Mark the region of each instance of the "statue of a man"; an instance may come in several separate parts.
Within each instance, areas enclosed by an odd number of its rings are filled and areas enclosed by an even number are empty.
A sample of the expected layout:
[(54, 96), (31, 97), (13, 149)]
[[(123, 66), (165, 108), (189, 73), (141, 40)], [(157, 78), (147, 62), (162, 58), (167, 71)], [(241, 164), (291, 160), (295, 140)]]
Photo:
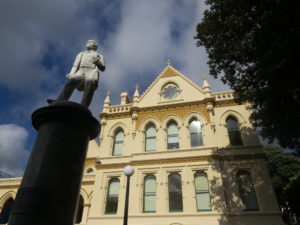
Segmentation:
[(104, 72), (105, 68), (104, 60), (103, 56), (96, 51), (98, 47), (97, 43), (93, 40), (88, 40), (86, 46), (86, 51), (82, 51), (77, 55), (73, 66), (69, 74), (65, 75), (68, 79), (64, 87), (59, 95), (56, 100), (50, 99), (46, 100), (50, 104), (57, 101), (65, 101), (69, 99), (73, 92), (76, 87), (79, 91), (84, 91), (81, 104), (87, 107), (90, 105), (94, 92), (98, 86), (99, 74), (99, 70)]

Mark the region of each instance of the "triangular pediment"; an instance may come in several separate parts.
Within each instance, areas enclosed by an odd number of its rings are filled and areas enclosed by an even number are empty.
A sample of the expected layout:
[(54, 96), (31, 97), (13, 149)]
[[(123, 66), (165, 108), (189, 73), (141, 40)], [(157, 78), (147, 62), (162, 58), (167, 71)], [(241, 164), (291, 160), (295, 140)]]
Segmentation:
[[(204, 99), (205, 97), (203, 89), (193, 82), (172, 66), (169, 63), (153, 82), (146, 90), (141, 96), (138, 105), (140, 107), (145, 107), (161, 105), (167, 104), (171, 104), (183, 102), (189, 102), (200, 101)], [(170, 98), (165, 98), (164, 93), (164, 87), (169, 84), (173, 84), (178, 87), (178, 94), (176, 97), (169, 99)]]

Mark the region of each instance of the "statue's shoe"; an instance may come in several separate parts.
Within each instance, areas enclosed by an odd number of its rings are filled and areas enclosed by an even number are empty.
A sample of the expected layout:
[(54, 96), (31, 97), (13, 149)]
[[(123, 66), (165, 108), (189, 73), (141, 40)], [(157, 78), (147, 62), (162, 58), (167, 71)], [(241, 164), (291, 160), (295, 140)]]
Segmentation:
[(48, 99), (46, 100), (48, 104), (51, 104), (57, 101), (57, 100), (52, 99)]

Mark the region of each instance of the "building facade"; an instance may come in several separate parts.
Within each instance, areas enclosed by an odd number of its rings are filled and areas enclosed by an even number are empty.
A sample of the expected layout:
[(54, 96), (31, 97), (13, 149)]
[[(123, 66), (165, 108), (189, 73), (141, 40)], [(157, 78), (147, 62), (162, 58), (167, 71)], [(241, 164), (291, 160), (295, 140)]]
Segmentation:
[[(82, 184), (76, 223), (94, 225), (98, 224), (113, 225), (122, 224), (125, 200), (126, 180), (123, 170), (126, 165), (135, 167), (135, 172), (131, 178), (130, 189), (128, 223), (132, 225), (196, 225), (200, 224), (219, 225), (278, 225), (283, 224), (259, 141), (250, 121), (251, 105), (247, 103), (235, 103), (233, 91), (214, 93), (205, 79), (201, 88), (169, 64), (141, 96), (137, 87), (131, 102), (127, 93), (121, 92), (121, 105), (111, 105), (109, 94), (105, 99), (103, 110), (100, 114), (101, 123), (100, 144), (95, 141), (90, 142)], [(13, 203), (21, 178), (0, 179), (0, 224), (6, 222), (5, 217)]]

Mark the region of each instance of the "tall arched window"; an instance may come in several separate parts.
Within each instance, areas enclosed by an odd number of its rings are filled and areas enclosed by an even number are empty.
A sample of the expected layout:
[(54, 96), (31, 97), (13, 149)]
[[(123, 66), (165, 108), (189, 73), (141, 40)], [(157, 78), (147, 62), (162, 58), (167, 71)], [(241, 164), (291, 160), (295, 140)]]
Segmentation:
[(84, 204), (84, 200), (82, 196), (80, 195), (78, 204), (77, 209), (75, 221), (76, 225), (77, 224), (81, 223), (82, 219)]
[(209, 191), (209, 187), (208, 183), (207, 174), (203, 172), (197, 172), (195, 175), (195, 187), (197, 206), (197, 210), (200, 211), (210, 211), (211, 209), (210, 195)]
[(201, 124), (199, 120), (195, 118), (192, 118), (189, 123), (189, 128), (191, 143), (191, 147), (203, 146), (203, 142), (201, 128)]
[(174, 121), (172, 121), (168, 123), (167, 128), (167, 148), (170, 149), (178, 149), (179, 147), (178, 126), (176, 122)]
[(239, 171), (237, 175), (237, 179), (238, 183), (240, 196), (244, 206), (244, 210), (246, 211), (251, 210), (257, 210), (259, 209), (258, 205), (255, 191), (253, 185), (250, 173), (248, 171), (242, 170), (243, 171)]
[(120, 182), (118, 178), (112, 178), (109, 182), (107, 196), (106, 206), (105, 213), (108, 214), (115, 214), (117, 213), (118, 205), (119, 190), (120, 186)]
[(123, 150), (124, 138), (124, 131), (121, 129), (119, 129), (116, 133), (114, 138), (113, 153), (112, 155), (115, 156), (122, 155)]
[(170, 175), (169, 174), (168, 181), (169, 199), (169, 211), (172, 212), (182, 212), (183, 210), (182, 194), (181, 177), (178, 173), (174, 173)]
[(242, 141), (241, 134), (238, 122), (236, 118), (232, 116), (228, 116), (226, 120), (226, 124), (228, 132), (229, 139), (232, 146), (236, 146), (243, 145)]
[(149, 124), (146, 129), (145, 134), (145, 151), (147, 152), (151, 152), (156, 150), (156, 128), (154, 124)]
[(147, 213), (154, 212), (156, 212), (156, 181), (155, 176), (151, 175), (149, 175), (144, 178), (144, 207), (143, 211)]
[(14, 204), (14, 200), (13, 198), (9, 198), (4, 204), (0, 214), (0, 224), (4, 224), (8, 223), (9, 217), (12, 210)]

